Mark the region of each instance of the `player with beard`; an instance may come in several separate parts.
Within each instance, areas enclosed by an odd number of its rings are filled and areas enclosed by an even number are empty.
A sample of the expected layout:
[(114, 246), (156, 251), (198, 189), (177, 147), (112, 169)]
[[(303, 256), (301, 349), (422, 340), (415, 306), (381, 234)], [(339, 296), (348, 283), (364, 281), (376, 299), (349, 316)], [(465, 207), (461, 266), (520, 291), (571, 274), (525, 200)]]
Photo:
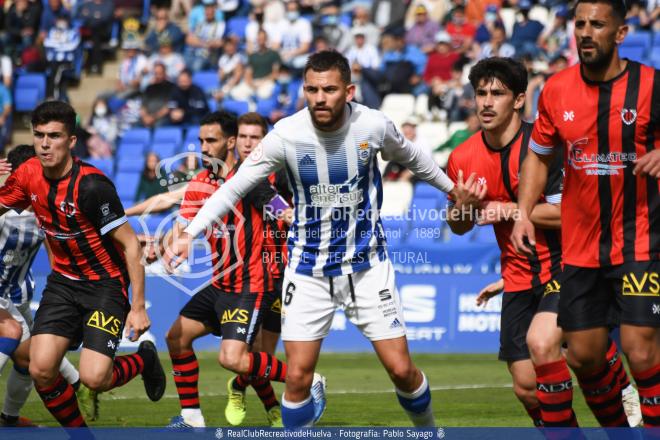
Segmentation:
[[(530, 254), (537, 243), (535, 230), (529, 216), (546, 183), (550, 164), (557, 148), (562, 148), (565, 159), (565, 176), (562, 203), (562, 247), (564, 264), (558, 318), (568, 344), (567, 361), (575, 373), (588, 403), (601, 423), (612, 422), (619, 411), (612, 398), (621, 391), (614, 372), (605, 359), (608, 336), (608, 310), (613, 306), (620, 311), (621, 342), (639, 391), (643, 420), (646, 427), (660, 426), (660, 236), (660, 208), (659, 183), (650, 164), (656, 161), (660, 144), (660, 76), (657, 70), (630, 60), (619, 58), (617, 47), (625, 38), (629, 27), (625, 24), (626, 6), (621, 0), (578, 0), (575, 10), (575, 33), (580, 63), (555, 75), (548, 80), (539, 99), (538, 114), (531, 137), (530, 149), (522, 168), (519, 198), (520, 215), (512, 232), (512, 240), (518, 252)], [(553, 378), (558, 383), (570, 384), (570, 372), (566, 369)]]
[[(199, 366), (193, 348), (193, 341), (208, 334), (222, 336), (218, 361), (224, 368), (249, 377), (284, 382), (288, 366), (269, 353), (249, 351), (261, 323), (264, 312), (273, 304), (273, 280), (269, 273), (267, 249), (264, 234), (263, 208), (276, 193), (265, 178), (260, 186), (236, 204), (231, 211), (222, 217), (222, 223), (214, 223), (213, 230), (207, 238), (213, 252), (213, 277), (209, 285), (194, 295), (182, 309), (166, 336), (182, 413), (171, 420), (170, 427), (205, 427), (205, 421), (200, 407), (198, 386)], [(236, 118), (227, 112), (214, 112), (202, 118), (199, 135), (205, 170), (194, 177), (188, 185), (174, 228), (164, 239), (165, 247), (170, 240), (176, 240), (207, 199), (233, 179), (241, 163), (234, 154), (236, 144), (237, 126)]]
[(377, 159), (379, 153), (406, 166), (421, 179), (448, 193), (455, 186), (429, 156), (404, 138), (391, 122), (380, 112), (351, 102), (355, 92), (347, 59), (335, 51), (320, 51), (310, 56), (303, 72), (303, 90), (309, 106), (291, 117), (281, 119), (243, 164), (234, 178), (221, 187), (205, 204), (172, 247), (167, 250), (166, 263), (175, 267), (188, 255), (193, 238), (213, 224), (214, 220), (227, 214), (235, 204), (271, 173), (285, 168), (294, 194), (294, 220), (289, 235), (289, 259), (284, 275), (282, 337), (289, 367), (282, 404), (282, 416), (285, 427), (311, 426), (320, 417), (313, 399), (324, 391), (324, 383), (313, 387), (313, 376), (323, 338), (328, 334), (336, 307), (344, 307), (347, 317), (368, 338), (395, 386), (398, 400), (415, 426), (430, 426), (434, 424), (429, 383), (426, 377), (414, 364), (409, 354), (404, 320), (392, 265), (388, 258), (384, 234), (379, 214), (383, 194)]

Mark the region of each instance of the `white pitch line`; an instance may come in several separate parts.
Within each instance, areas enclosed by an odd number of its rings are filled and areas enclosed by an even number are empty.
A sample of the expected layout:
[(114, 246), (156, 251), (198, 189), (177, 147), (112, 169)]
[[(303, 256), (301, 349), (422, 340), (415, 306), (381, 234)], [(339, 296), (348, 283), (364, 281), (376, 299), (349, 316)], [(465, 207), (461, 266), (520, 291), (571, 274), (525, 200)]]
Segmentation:
[[(490, 389), (511, 388), (512, 384), (470, 384), (450, 385), (432, 386), (430, 391), (468, 390), (475, 389)], [(379, 390), (375, 390), (369, 391), (353, 389), (337, 390), (329, 389), (326, 394), (332, 395), (357, 394), (384, 394), (393, 393), (395, 389)], [(143, 396), (119, 396), (108, 394), (102, 394), (101, 400), (124, 400), (143, 399)], [(223, 393), (204, 393), (200, 393), (200, 397), (216, 397), (227, 396)], [(162, 397), (164, 399), (173, 399), (178, 398), (178, 395), (171, 394), (167, 394)]]

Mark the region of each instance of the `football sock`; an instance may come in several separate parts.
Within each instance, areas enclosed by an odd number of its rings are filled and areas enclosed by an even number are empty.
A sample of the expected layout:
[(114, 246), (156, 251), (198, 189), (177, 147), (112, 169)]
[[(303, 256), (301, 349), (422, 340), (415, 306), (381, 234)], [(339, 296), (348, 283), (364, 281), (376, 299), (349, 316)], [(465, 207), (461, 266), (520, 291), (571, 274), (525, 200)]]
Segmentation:
[(576, 374), (587, 404), (602, 427), (628, 427), (629, 425), (623, 408), (620, 382), (615, 370), (611, 367), (609, 362), (605, 362), (602, 368), (597, 372), (586, 375)]
[(531, 408), (525, 406), (525, 408), (529, 416), (532, 420), (535, 427), (542, 427), (543, 425), (541, 410), (540, 406), (538, 406)]
[(141, 354), (135, 353), (134, 354), (121, 356), (116, 357), (114, 361), (111, 384), (108, 390), (124, 385), (138, 375), (141, 374), (144, 369), (146, 359), (143, 358)]
[(660, 363), (650, 369), (639, 373), (632, 373), (637, 385), (640, 398), (641, 410), (645, 428), (651, 427), (655, 428), (660, 427)]
[(68, 383), (73, 384), (76, 391), (79, 386), (80, 376), (77, 370), (69, 360), (65, 356), (62, 360), (59, 371)]
[(265, 410), (267, 411), (274, 407), (279, 405), (272, 386), (270, 381), (262, 378), (256, 378), (251, 384), (258, 396), (264, 406)]
[(35, 387), (40, 397), (49, 411), (62, 426), (74, 428), (77, 427), (85, 427), (86, 424), (80, 412), (76, 396), (73, 387), (59, 374), (53, 385), (42, 389)]
[(17, 368), (14, 364), (14, 368), (11, 371), (6, 385), (6, 389), (2, 413), (8, 416), (17, 417), (21, 409), (24, 405), (33, 387), (33, 381), (29, 374), (29, 371)]
[(293, 403), (295, 402), (288, 402), (282, 395), (282, 401), (281, 412), (283, 424), (285, 428), (295, 428), (312, 426), (314, 417), (314, 404), (311, 395), (308, 398), (301, 402)]
[(4, 337), (0, 337), (0, 374), (4, 367), (10, 358), (13, 353), (17, 348), (20, 343), (20, 338), (18, 339), (8, 338)]
[(173, 367), (173, 376), (182, 409), (195, 408), (200, 408), (199, 392), (198, 388), (199, 372), (199, 363), (193, 350), (175, 355), (170, 353)]
[(618, 378), (621, 389), (626, 389), (630, 384), (629, 379), (622, 362), (621, 357), (616, 344), (612, 339), (609, 339), (609, 347), (606, 356), (607, 361), (610, 366), (614, 371), (616, 377)]
[(425, 374), (421, 372), (423, 380), (419, 388), (412, 392), (406, 392), (398, 389), (395, 389), (399, 402), (409, 417), (415, 427), (430, 427), (435, 426), (435, 420), (432, 412), (430, 387)]
[(279, 360), (276, 357), (265, 352), (259, 352), (257, 353), (248, 353), (250, 358), (248, 376), (262, 378), (283, 383), (285, 380), (287, 368), (286, 363)]
[(251, 384), (251, 380), (248, 375), (237, 375), (234, 379), (232, 383), (232, 387), (237, 391), (244, 392), (248, 386)]
[(544, 427), (578, 427), (577, 420), (572, 408), (573, 390), (572, 380), (565, 359), (541, 365), (535, 366), (537, 385), (536, 395), (539, 403)]

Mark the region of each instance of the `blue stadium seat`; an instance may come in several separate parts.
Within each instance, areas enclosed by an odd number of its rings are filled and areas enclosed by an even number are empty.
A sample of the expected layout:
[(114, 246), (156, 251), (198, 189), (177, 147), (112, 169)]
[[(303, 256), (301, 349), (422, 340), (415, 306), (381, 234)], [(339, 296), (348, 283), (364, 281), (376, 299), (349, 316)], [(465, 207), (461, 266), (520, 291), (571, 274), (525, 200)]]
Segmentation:
[(111, 158), (99, 159), (90, 158), (84, 161), (86, 162), (102, 171), (105, 175), (112, 179), (114, 172), (114, 159)]
[(138, 174), (143, 171), (145, 161), (143, 157), (141, 158), (131, 158), (127, 159), (119, 158), (117, 162), (116, 170), (116, 174), (115, 178), (119, 178), (118, 177), (120, 173), (133, 173)]
[(619, 46), (619, 56), (622, 58), (626, 58), (635, 61), (639, 62), (643, 62), (644, 58), (645, 48), (640, 46)]
[(181, 152), (190, 152), (188, 151), (200, 152), (201, 148), (200, 143), (198, 139), (198, 130), (194, 129), (190, 129), (187, 134), (181, 148)]
[(229, 99), (224, 99), (222, 102), (222, 108), (226, 111), (240, 115), (249, 111), (249, 103), (246, 101), (240, 101)]
[(148, 128), (133, 128), (126, 131), (121, 138), (122, 142), (134, 144), (141, 144), (145, 146), (151, 143), (151, 134)]
[(225, 32), (225, 36), (229, 36), (233, 35), (237, 36), (241, 40), (245, 40), (246, 31), (246, 27), (248, 23), (248, 17), (232, 17), (227, 23), (227, 27)]
[(167, 141), (156, 142), (152, 144), (151, 151), (157, 154), (161, 160), (174, 156), (177, 152), (180, 142), (176, 143)]
[(114, 182), (120, 199), (130, 201), (134, 200), (140, 178), (140, 174), (135, 172), (130, 172), (118, 171), (115, 177)]
[(220, 82), (218, 74), (216, 70), (209, 70), (203, 71), (194, 72), (192, 78), (192, 82), (203, 90), (207, 96), (211, 96), (212, 92), (216, 89), (220, 88)]
[(117, 159), (136, 159), (143, 158), (145, 151), (145, 145), (141, 143), (136, 143), (124, 140), (121, 140), (117, 148), (116, 155)]
[(276, 109), (277, 105), (277, 99), (271, 98), (263, 100), (259, 99), (257, 102), (256, 112), (265, 118), (269, 118), (272, 112)]
[(23, 112), (31, 112), (38, 104), (38, 103), (45, 99), (46, 91), (46, 75), (42, 73), (23, 73), (18, 76), (15, 82), (13, 100), (14, 98), (14, 107), (16, 111)]
[(172, 142), (178, 145), (182, 142), (183, 136), (183, 131), (181, 127), (171, 126), (163, 126), (155, 129), (153, 135), (152, 144), (163, 143), (168, 142)]
[(629, 33), (621, 44), (621, 47), (642, 47), (645, 51), (651, 46), (652, 42), (652, 36), (650, 32), (636, 31), (638, 32)]

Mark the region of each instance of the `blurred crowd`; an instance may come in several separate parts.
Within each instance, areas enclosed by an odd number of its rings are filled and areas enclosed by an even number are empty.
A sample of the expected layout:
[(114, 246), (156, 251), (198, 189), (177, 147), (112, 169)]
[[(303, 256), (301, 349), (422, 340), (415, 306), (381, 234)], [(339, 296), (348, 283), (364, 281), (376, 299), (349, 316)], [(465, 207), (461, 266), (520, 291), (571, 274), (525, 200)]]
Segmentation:
[[(473, 94), (466, 77), (470, 67), (480, 59), (496, 55), (524, 59), (530, 78), (525, 118), (533, 119), (538, 96), (547, 76), (577, 61), (567, 2), (556, 0), (340, 0), (151, 0), (0, 0), (0, 40), (2, 73), (0, 126), (6, 140), (12, 103), (12, 80), (17, 71), (42, 71), (48, 75), (48, 96), (66, 99), (66, 80), (76, 80), (82, 68), (93, 74), (103, 74), (104, 59), (115, 54), (121, 63), (115, 89), (93, 92), (96, 97), (91, 118), (84, 122), (86, 143), (79, 153), (93, 157), (107, 157), (113, 154), (118, 139), (130, 127), (194, 126), (207, 111), (222, 108), (240, 113), (249, 110), (259, 112), (272, 123), (302, 108), (301, 72), (309, 52), (334, 47), (349, 59), (357, 89), (356, 100), (372, 108), (381, 108), (388, 94), (408, 94), (417, 101), (415, 120), (405, 118), (412, 129), (422, 121), (470, 122), (429, 146), (431, 150), (449, 150), (474, 129)], [(633, 31), (660, 32), (660, 3), (653, 0), (635, 0), (629, 4), (628, 23)]]

